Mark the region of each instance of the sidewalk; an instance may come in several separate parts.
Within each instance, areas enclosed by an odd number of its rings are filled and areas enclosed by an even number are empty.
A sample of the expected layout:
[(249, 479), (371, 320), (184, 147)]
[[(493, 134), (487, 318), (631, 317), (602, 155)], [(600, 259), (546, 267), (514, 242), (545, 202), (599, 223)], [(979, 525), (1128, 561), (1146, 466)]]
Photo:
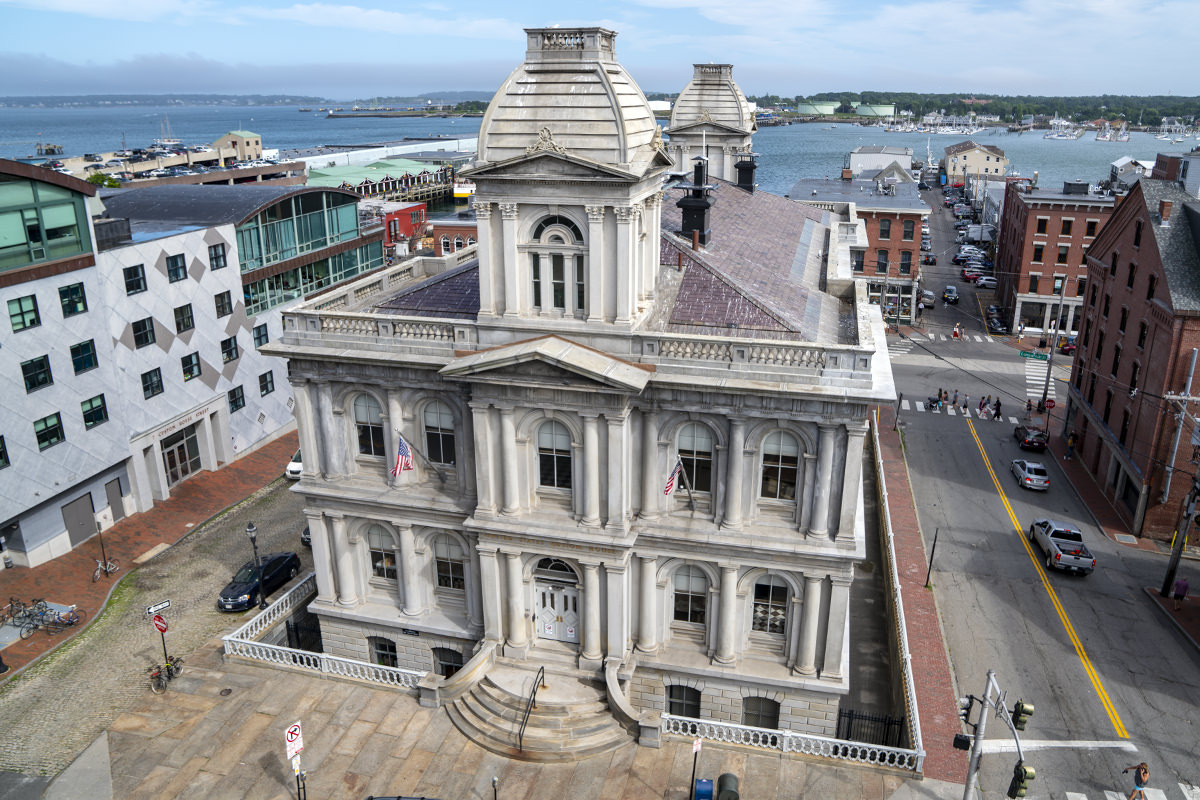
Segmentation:
[[(120, 561), (121, 571), (92, 583), (92, 575), (100, 555), (100, 544), (96, 537), (58, 558), (36, 567), (0, 570), (0, 596), (5, 604), (11, 595), (27, 602), (35, 598), (66, 605), (76, 605), (87, 614), (89, 624), (100, 611), (114, 587), (135, 566), (134, 561), (153, 549), (174, 544), (202, 522), (244, 499), (257, 489), (281, 478), (285, 465), (298, 446), (298, 435), (293, 431), (214, 472), (199, 473), (175, 487), (171, 497), (147, 511), (122, 520), (102, 534), (107, 555)], [(11, 669), (1, 680), (6, 680), (79, 632), (75, 630), (69, 635), (65, 632), (52, 637), (39, 630), (30, 639), (13, 641), (2, 650), (3, 660)]]

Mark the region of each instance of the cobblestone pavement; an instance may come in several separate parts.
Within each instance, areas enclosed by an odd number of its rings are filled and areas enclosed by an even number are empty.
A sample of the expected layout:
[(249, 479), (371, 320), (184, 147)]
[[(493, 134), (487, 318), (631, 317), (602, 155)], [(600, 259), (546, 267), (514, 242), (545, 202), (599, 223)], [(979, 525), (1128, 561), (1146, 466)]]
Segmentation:
[(250, 520), (258, 527), (259, 553), (292, 550), (300, 555), (306, 571), (311, 569), (311, 554), (298, 542), (303, 523), (301, 498), (288, 490), (291, 484), (279, 479), (195, 530), (132, 573), (126, 572), (104, 613), (84, 631), (0, 689), (0, 730), (21, 733), (7, 736), (0, 752), (0, 769), (45, 775), (58, 773), (127, 709), (149, 695), (145, 668), (162, 659), (161, 638), (145, 615), (146, 606), (169, 598), (167, 650), (186, 658), (198, 647), (242, 624), (247, 614), (224, 614), (215, 610), (215, 596), (239, 566), (253, 557), (244, 529)]

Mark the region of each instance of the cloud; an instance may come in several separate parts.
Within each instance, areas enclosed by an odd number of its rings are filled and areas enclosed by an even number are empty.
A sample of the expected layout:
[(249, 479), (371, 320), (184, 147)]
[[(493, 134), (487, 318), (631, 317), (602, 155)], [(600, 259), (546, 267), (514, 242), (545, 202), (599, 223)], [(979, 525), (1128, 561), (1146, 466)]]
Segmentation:
[(341, 5), (321, 3), (307, 3), (281, 7), (257, 6), (240, 6), (236, 12), (239, 16), (288, 22), (325, 29), (334, 28), (361, 30), (384, 34), (401, 34), (410, 36), (481, 39), (522, 41), (523, 35), (520, 24), (502, 18), (482, 18), (474, 16), (428, 16), (418, 13), (371, 8), (354, 5)]

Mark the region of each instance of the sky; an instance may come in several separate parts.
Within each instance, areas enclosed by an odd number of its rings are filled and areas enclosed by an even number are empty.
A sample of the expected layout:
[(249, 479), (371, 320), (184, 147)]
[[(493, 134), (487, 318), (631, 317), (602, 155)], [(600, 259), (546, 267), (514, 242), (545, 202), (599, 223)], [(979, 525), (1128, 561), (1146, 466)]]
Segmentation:
[(899, 4), (853, 0), (651, 0), (485, 2), (300, 2), (253, 0), (0, 0), (4, 45), (0, 52), (0, 95), (209, 93), (230, 94), (297, 94), (342, 99), (413, 95), (448, 90), (494, 91), (524, 57), (524, 27), (604, 27), (617, 31), (617, 58), (645, 92), (678, 92), (688, 83), (694, 63), (730, 63), (745, 94), (807, 95), (825, 91), (898, 91), (1034, 95), (1197, 94), (1193, 4), (1182, 0), (931, 0)]

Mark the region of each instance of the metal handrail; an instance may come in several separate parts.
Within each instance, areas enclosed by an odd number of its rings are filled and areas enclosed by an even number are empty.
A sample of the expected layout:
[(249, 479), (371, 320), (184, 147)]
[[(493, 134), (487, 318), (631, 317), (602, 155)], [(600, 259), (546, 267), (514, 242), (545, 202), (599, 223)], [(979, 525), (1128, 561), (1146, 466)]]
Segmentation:
[(536, 696), (538, 689), (544, 687), (544, 678), (545, 670), (543, 665), (538, 671), (533, 687), (528, 698), (518, 733), (518, 749), (523, 751), (523, 736), (532, 710), (536, 705)]

